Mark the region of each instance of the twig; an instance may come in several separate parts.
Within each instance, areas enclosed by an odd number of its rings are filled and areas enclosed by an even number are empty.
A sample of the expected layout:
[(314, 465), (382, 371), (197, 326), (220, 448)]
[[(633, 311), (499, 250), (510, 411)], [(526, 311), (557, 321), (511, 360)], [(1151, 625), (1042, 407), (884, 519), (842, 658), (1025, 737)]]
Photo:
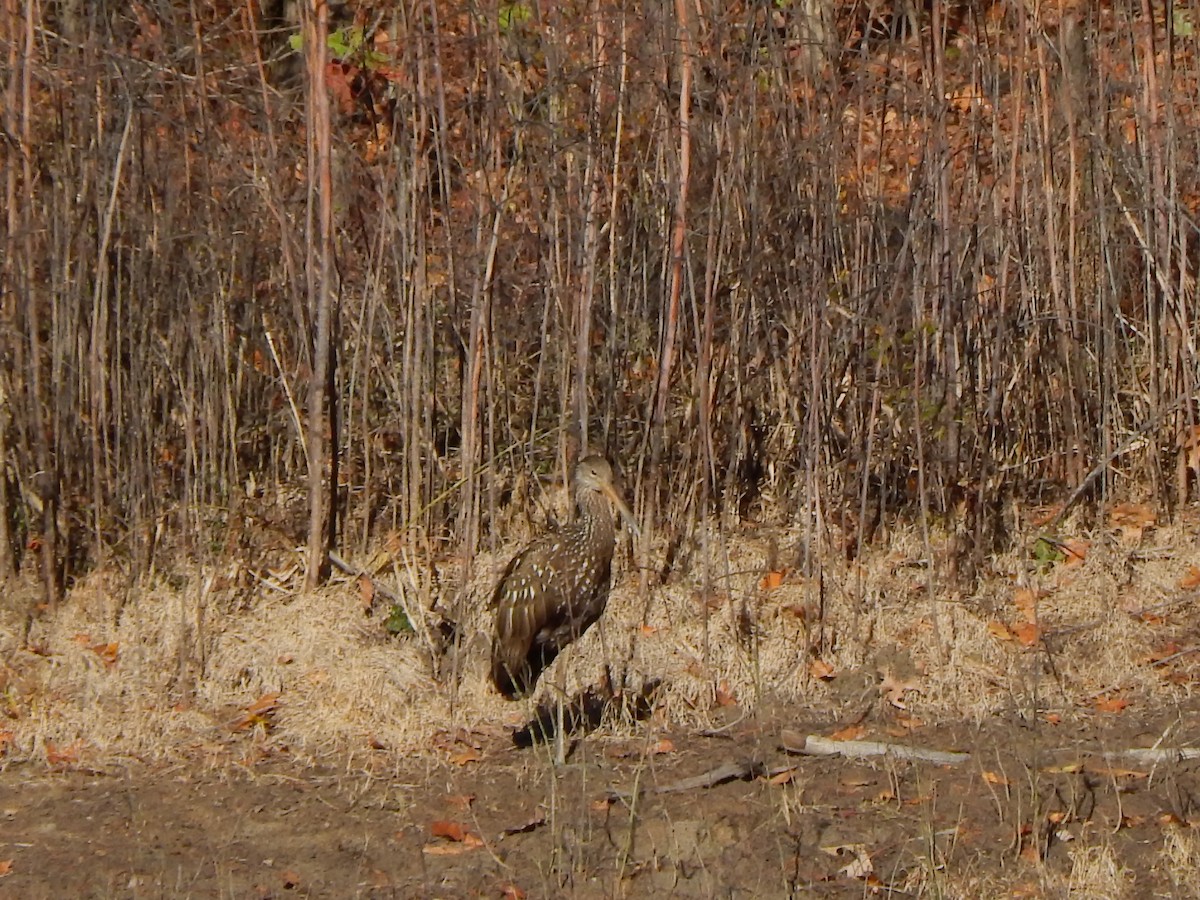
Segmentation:
[(882, 756), (905, 760), (928, 762), (940, 765), (959, 765), (970, 760), (970, 754), (964, 752), (942, 751), (874, 741), (839, 741), (815, 735), (806, 736), (785, 728), (781, 734), (782, 745), (787, 752), (823, 756), (839, 755), (854, 759)]
[[(770, 768), (760, 759), (748, 759), (723, 764), (699, 774), (664, 785), (648, 789), (643, 793), (658, 794), (675, 793), (716, 786), (735, 780), (747, 780), (763, 776), (770, 776), (795, 768), (791, 766)], [(630, 799), (636, 792), (611, 791), (609, 796), (614, 799)]]
[(359, 578), (364, 578), (371, 584), (374, 591), (385, 599), (393, 603), (402, 603), (399, 595), (383, 585), (367, 571), (346, 561), (336, 553), (331, 551), (329, 557), (331, 564), (344, 573)]
[(1178, 762), (1196, 759), (1200, 759), (1200, 748), (1132, 748), (1123, 750), (1105, 752), (1103, 755), (1106, 760), (1121, 759), (1142, 763)]

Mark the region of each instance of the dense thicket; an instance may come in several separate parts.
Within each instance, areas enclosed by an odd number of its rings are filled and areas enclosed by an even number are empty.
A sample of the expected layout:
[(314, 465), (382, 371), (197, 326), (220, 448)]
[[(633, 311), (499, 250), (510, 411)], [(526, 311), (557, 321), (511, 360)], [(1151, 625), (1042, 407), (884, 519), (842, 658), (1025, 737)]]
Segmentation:
[[(582, 440), (618, 461), (640, 514), (678, 538), (704, 514), (794, 517), (813, 525), (811, 549), (854, 553), (878, 523), (901, 513), (962, 531), (964, 557), (983, 555), (1005, 537), (1012, 502), (1063, 500), (1090, 475), (1088, 500), (1140, 490), (1174, 502), (1186, 494), (1187, 452), (1197, 409), (1193, 212), (1199, 199), (1195, 3), (1043, 4), (1040, 18), (1021, 3), (474, 3), (361, 1), (335, 5), (331, 35), (337, 290), (334, 379), (340, 545), (355, 550), (393, 529), (471, 549), (513, 502), (527, 503), (532, 474), (561, 469)], [(4, 180), (0, 418), (5, 566), (42, 565), (51, 591), (104, 558), (142, 573), (164, 546), (204, 561), (229, 552), (249, 529), (303, 542), (304, 426), (313, 330), (303, 267), (312, 234), (299, 22), (291, 5), (232, 0), (119, 4), (4, 0)]]

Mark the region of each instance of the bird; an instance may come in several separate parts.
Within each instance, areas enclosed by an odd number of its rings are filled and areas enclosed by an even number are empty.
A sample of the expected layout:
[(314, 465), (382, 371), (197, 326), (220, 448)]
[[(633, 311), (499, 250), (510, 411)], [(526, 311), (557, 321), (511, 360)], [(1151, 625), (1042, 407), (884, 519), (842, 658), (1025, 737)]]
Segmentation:
[(616, 524), (613, 507), (622, 515), (635, 535), (638, 531), (634, 516), (614, 486), (611, 466), (603, 456), (592, 454), (580, 459), (574, 471), (573, 484), (577, 516), (571, 524), (534, 541), (511, 560), (496, 587), (492, 603), (497, 608), (492, 652), (491, 680), (502, 696), (510, 701), (531, 696), (542, 672), (551, 665), (562, 650), (581, 637), (603, 614), (608, 600)]

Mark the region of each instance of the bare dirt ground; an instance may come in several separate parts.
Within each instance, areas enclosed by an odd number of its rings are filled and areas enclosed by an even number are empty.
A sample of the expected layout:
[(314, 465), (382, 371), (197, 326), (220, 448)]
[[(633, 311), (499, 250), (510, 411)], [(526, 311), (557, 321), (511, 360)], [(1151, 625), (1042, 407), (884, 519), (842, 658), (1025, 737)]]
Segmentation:
[[(598, 729), (576, 738), (565, 765), (555, 765), (549, 746), (518, 748), (512, 737), (533, 708), (500, 701), (485, 679), (488, 611), (469, 598), (458, 650), (436, 661), (423, 635), (388, 636), (386, 605), (364, 610), (364, 592), (353, 579), (312, 594), (278, 590), (288, 573), (264, 568), (239, 581), (237, 564), (122, 594), (100, 575), (24, 630), (23, 608), (10, 594), (0, 622), (0, 897), (959, 897), (1200, 898), (1200, 760), (1193, 758), (1200, 729), (1199, 521), (1167, 529), (1095, 530), (1068, 555), (1028, 549), (997, 560), (975, 591), (928, 593), (919, 540), (899, 533), (869, 559), (804, 577), (789, 567), (796, 536), (750, 529), (731, 540), (711, 589), (693, 566), (647, 593), (623, 556), (602, 634), (595, 628), (543, 680), (543, 698), (560, 678), (572, 694), (595, 682), (601, 661), (612, 661), (630, 691), (657, 682), (651, 704), (635, 720), (612, 709)], [(952, 762), (853, 756), (870, 743), (969, 754)], [(480, 562), (465, 597), (484, 597), (512, 548)], [(397, 567), (388, 580), (426, 600), (443, 589)], [(849, 756), (798, 754), (806, 734), (839, 739)]]
[(782, 709), (750, 720), (730, 707), (731, 725), (715, 735), (658, 732), (654, 743), (596, 733), (579, 741), (566, 766), (553, 767), (543, 747), (518, 751), (503, 735), (459, 735), (461, 746), (478, 746), (471, 761), (376, 766), (376, 772), (298, 763), (277, 750), (247, 764), (113, 765), (101, 771), (48, 771), (42, 766), (12, 766), (0, 780), (0, 856), (9, 868), (0, 885), (5, 897), (776, 897), (953, 896), (1195, 897), (1198, 893), (1200, 761), (1105, 759), (1102, 750), (1141, 746), (1160, 733), (1196, 733), (1200, 709), (1174, 709), (1136, 726), (1104, 727), (1086, 717), (1052, 726), (1016, 719), (992, 722), (984, 729), (938, 727), (904, 743), (968, 750), (971, 761), (957, 766), (796, 756), (780, 750), (780, 730), (800, 725)]

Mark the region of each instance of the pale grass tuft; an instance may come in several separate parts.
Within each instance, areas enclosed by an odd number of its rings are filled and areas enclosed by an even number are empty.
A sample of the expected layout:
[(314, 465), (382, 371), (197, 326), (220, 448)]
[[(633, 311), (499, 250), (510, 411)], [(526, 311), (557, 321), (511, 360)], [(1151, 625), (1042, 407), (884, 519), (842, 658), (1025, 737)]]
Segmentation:
[(1123, 900), (1134, 895), (1133, 873), (1118, 861), (1111, 847), (1106, 845), (1076, 846), (1070, 849), (1071, 869), (1067, 883), (1066, 896), (1075, 900)]
[(1197, 890), (1196, 874), (1200, 869), (1200, 835), (1193, 829), (1186, 829), (1179, 827), (1164, 828), (1164, 838), (1156, 868), (1163, 872), (1181, 896), (1188, 896)]

